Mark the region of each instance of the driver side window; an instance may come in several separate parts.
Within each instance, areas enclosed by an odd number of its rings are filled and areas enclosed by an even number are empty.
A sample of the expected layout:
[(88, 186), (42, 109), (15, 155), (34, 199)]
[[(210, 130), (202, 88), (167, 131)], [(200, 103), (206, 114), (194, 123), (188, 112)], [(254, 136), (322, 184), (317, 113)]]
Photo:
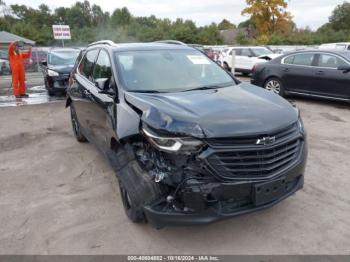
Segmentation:
[(94, 80), (104, 78), (110, 79), (112, 75), (111, 65), (108, 53), (104, 50), (101, 50), (98, 56), (93, 72), (93, 78)]

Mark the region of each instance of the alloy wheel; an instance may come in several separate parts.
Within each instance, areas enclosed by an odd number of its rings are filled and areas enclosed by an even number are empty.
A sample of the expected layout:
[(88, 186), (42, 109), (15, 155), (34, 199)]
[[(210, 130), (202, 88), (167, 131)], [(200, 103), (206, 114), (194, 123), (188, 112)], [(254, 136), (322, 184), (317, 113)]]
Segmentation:
[(276, 94), (280, 94), (281, 90), (281, 84), (276, 80), (269, 80), (266, 84), (265, 89), (269, 91), (274, 92)]

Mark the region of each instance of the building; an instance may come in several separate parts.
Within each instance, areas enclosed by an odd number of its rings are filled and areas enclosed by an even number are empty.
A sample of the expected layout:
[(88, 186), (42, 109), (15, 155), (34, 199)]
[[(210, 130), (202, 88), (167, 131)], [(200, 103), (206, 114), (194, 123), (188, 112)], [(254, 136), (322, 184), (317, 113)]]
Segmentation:
[(33, 46), (34, 44), (35, 46), (35, 41), (19, 36), (5, 31), (0, 31), (0, 50), (7, 50), (9, 45), (9, 44), (15, 41), (21, 41), (25, 42), (25, 43)]

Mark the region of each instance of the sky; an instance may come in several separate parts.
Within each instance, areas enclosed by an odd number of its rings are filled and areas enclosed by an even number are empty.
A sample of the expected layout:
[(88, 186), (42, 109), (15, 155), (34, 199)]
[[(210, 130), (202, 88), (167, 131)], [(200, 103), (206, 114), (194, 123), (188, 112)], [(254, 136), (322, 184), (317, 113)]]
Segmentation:
[[(101, 6), (103, 10), (112, 13), (114, 9), (126, 6), (134, 16), (148, 16), (153, 14), (160, 18), (169, 18), (173, 20), (179, 17), (186, 19), (192, 19), (198, 26), (210, 24), (212, 22), (219, 22), (225, 18), (236, 24), (248, 19), (241, 15), (241, 11), (245, 6), (245, 0), (115, 0), (90, 0), (90, 4), (97, 4)], [(289, 0), (289, 5), (288, 9), (291, 13), (294, 21), (298, 27), (304, 27), (308, 26), (312, 29), (316, 29), (326, 23), (334, 8), (339, 4), (343, 3), (345, 0)], [(70, 7), (75, 0), (46, 1), (40, 0), (5, 0), (6, 5), (15, 4), (24, 4), (33, 7), (38, 7), (41, 3), (45, 3), (52, 9), (61, 6)]]

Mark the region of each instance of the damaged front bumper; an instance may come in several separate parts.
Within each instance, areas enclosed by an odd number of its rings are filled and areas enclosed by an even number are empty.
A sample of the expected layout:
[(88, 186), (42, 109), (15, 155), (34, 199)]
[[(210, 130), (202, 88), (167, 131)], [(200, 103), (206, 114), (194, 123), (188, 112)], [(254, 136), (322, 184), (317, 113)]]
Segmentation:
[[(216, 187), (216, 191), (222, 196), (216, 196), (217, 200), (221, 198), (227, 200), (221, 200), (211, 202), (207, 201), (204, 208), (199, 212), (185, 212), (180, 210), (165, 208), (170, 205), (166, 202), (158, 203), (144, 207), (144, 212), (148, 222), (157, 228), (161, 228), (165, 226), (178, 226), (206, 224), (232, 217), (258, 211), (272, 206), (287, 198), (303, 187), (304, 181), (304, 174), (306, 158), (306, 152), (304, 152), (300, 158), (298, 164), (291, 168), (282, 175), (269, 180), (223, 183)], [(195, 194), (201, 194), (195, 190), (190, 196), (192, 202), (200, 202), (200, 197)], [(203, 203), (196, 203), (200, 205)]]

